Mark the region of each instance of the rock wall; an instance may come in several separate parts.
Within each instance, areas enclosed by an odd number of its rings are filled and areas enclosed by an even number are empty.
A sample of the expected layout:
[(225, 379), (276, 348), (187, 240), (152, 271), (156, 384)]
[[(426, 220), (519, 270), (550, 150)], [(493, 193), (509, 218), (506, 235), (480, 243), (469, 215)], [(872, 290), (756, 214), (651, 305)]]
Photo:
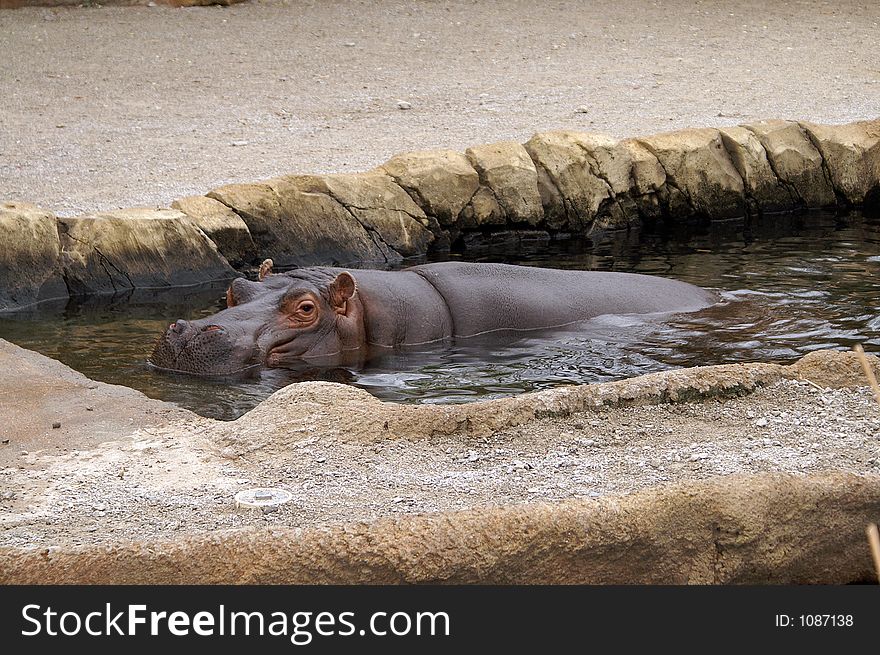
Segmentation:
[[(151, 216), (166, 218), (164, 237), (156, 239), (144, 209), (130, 209), (94, 216), (58, 219), (61, 239), (31, 243), (26, 235), (42, 233), (55, 218), (33, 206), (5, 204), (0, 220), (15, 224), (15, 238), (0, 245), (0, 311), (20, 307), (57, 293), (57, 271), (72, 294), (112, 291), (124, 286), (188, 284), (236, 275), (230, 266), (249, 267), (270, 256), (281, 266), (327, 264), (387, 264), (451, 247), (495, 240), (550, 239), (630, 227), (644, 221), (718, 220), (744, 216), (770, 221), (774, 213), (826, 207), (840, 209), (880, 205), (880, 123), (880, 119), (836, 126), (776, 120), (725, 128), (690, 129), (621, 141), (604, 135), (566, 131), (538, 133), (526, 143), (503, 142), (472, 147), (463, 153), (441, 150), (400, 154), (372, 171), (352, 174), (284, 176), (252, 184), (231, 184), (172, 203), (176, 212), (158, 210)], [(98, 218), (112, 228), (90, 256), (83, 255), (76, 233)], [(42, 272), (34, 272), (35, 256), (41, 262)]]

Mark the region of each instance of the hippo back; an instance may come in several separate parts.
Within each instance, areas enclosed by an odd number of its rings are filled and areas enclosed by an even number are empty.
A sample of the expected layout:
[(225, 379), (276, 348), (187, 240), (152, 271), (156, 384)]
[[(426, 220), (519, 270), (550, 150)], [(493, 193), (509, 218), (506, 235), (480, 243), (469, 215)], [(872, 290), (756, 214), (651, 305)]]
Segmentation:
[(666, 278), (626, 273), (561, 270), (498, 264), (446, 262), (416, 266), (408, 270), (419, 274), (433, 286), (446, 302), (451, 316), (455, 337), (466, 337), (497, 330), (530, 330), (556, 327), (606, 314), (638, 314), (694, 311), (713, 304), (715, 300), (711, 293), (694, 285)]

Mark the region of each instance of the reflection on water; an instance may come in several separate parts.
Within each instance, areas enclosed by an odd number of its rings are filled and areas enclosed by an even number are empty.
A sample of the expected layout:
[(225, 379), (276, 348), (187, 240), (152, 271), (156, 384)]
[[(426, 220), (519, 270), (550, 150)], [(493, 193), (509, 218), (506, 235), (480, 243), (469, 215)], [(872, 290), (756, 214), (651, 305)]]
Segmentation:
[(742, 221), (725, 222), (679, 234), (647, 229), (609, 235), (600, 242), (574, 241), (523, 246), (518, 249), (472, 251), (452, 258), (576, 269), (607, 270), (663, 275), (720, 291), (720, 303), (704, 311), (657, 320), (640, 317), (601, 317), (566, 332), (505, 342), (473, 341), (411, 353), (390, 354), (361, 371), (318, 371), (299, 373), (266, 369), (245, 380), (211, 381), (148, 371), (145, 362), (154, 341), (172, 319), (205, 317), (224, 307), (224, 288), (158, 294), (146, 292), (111, 302), (93, 300), (0, 320), (1, 337), (56, 358), (95, 379), (134, 387), (153, 397), (169, 400), (208, 416), (229, 419), (240, 415), (275, 390), (305, 377), (353, 383), (380, 397), (403, 402), (456, 402), (507, 395), (563, 384), (611, 380), (674, 367), (748, 361), (787, 362), (818, 348), (849, 348), (857, 342), (880, 348), (880, 219), (815, 213), (800, 216), (776, 217), (746, 227)]

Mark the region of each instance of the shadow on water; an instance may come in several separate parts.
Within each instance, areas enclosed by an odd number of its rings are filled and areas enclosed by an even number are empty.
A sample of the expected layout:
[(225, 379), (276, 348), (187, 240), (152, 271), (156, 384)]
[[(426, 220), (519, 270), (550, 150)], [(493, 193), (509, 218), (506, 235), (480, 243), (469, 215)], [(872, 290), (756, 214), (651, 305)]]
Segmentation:
[(848, 349), (857, 342), (880, 348), (880, 218), (813, 213), (752, 222), (732, 221), (674, 231), (657, 227), (608, 234), (595, 241), (526, 242), (481, 248), (472, 241), (468, 250), (445, 258), (588, 270), (606, 270), (662, 275), (719, 291), (721, 302), (696, 314), (659, 317), (605, 316), (581, 325), (575, 330), (502, 341), (470, 341), (412, 352), (388, 354), (361, 371), (300, 371), (262, 370), (249, 379), (213, 381), (150, 371), (145, 363), (155, 340), (173, 319), (199, 319), (223, 308), (225, 287), (135, 293), (122, 297), (71, 302), (0, 319), (0, 337), (53, 357), (93, 378), (138, 389), (150, 396), (174, 402), (207, 416), (232, 420), (276, 390), (301, 379), (324, 379), (357, 385), (381, 398), (401, 402), (446, 403), (505, 396), (564, 384), (612, 380), (675, 367), (750, 361), (789, 362), (816, 348)]

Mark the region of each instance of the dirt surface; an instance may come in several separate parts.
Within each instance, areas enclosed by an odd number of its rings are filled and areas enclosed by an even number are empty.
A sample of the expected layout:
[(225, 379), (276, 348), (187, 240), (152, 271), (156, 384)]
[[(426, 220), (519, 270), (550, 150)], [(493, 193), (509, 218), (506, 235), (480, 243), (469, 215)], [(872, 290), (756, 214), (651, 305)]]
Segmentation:
[(223, 8), (30, 8), (0, 12), (3, 53), (0, 69), (0, 198), (31, 201), (63, 214), (136, 205), (168, 205), (173, 199), (231, 181), (252, 181), (281, 173), (367, 170), (400, 151), (442, 147), (460, 148), (502, 139), (526, 140), (535, 131), (565, 128), (632, 136), (685, 127), (730, 125), (771, 116), (834, 123), (876, 117), (880, 101), (880, 68), (875, 55), (880, 36), (880, 4), (873, 2), (643, 1), (547, 2), (538, 10), (532, 2), (289, 2), (264, 0)]
[[(480, 438), (460, 436), (414, 439), (379, 439), (368, 443), (328, 437), (329, 426), (304, 433), (285, 456), (267, 457), (258, 453), (234, 459), (220, 458), (212, 444), (217, 423), (196, 417), (172, 425), (140, 429), (129, 438), (59, 455), (50, 449), (21, 456), (19, 464), (0, 469), (0, 487), (6, 490), (0, 515), (0, 546), (49, 547), (159, 539), (251, 526), (319, 527), (407, 515), (629, 493), (659, 485), (758, 472), (805, 473), (835, 471), (863, 474), (880, 473), (880, 411), (867, 388), (840, 390), (822, 389), (809, 382), (783, 381), (740, 398), (589, 411), (564, 419), (541, 419)], [(272, 511), (237, 507), (233, 497), (238, 491), (259, 487), (280, 488), (292, 493), (292, 500)]]
[(58, 362), (0, 339), (0, 406), (3, 415), (0, 424), (0, 466), (21, 465), (32, 449), (61, 454), (74, 449), (90, 448), (136, 429), (187, 418), (190, 412), (160, 401), (150, 399), (131, 388), (94, 381)]

